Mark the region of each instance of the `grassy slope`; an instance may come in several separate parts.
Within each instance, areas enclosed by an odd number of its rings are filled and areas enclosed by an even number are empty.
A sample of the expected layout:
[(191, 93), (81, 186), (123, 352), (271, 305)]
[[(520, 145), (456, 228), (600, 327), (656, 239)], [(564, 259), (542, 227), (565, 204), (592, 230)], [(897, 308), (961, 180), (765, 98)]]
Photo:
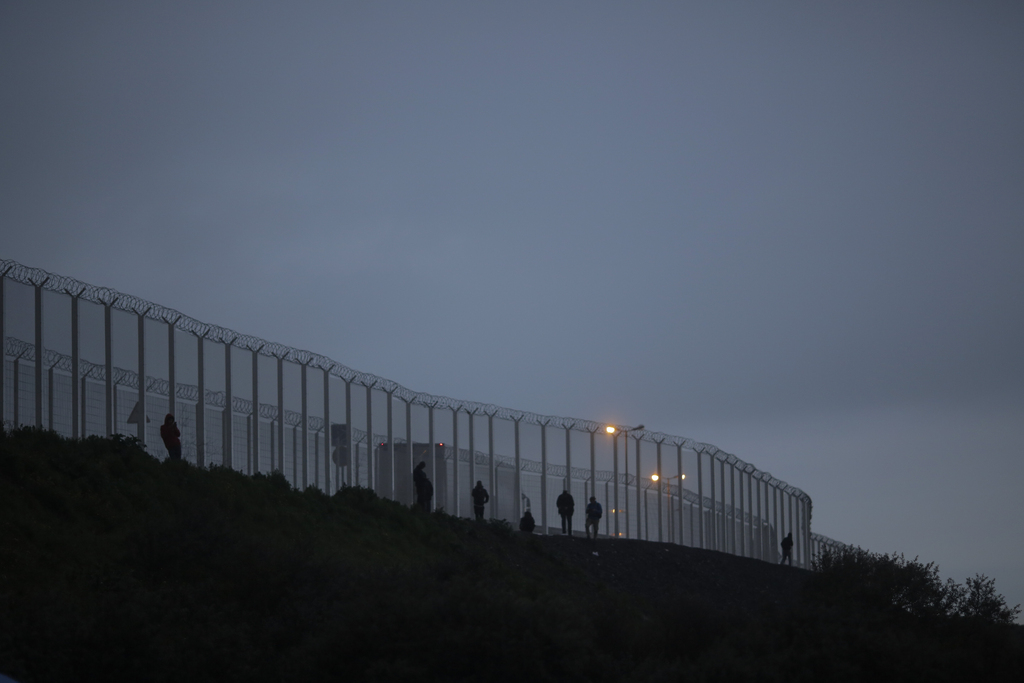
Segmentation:
[(330, 498), (314, 490), (294, 492), (280, 476), (247, 477), (226, 469), (200, 470), (183, 463), (157, 462), (128, 441), (92, 438), (78, 442), (30, 429), (0, 436), (0, 671), (23, 682), (80, 680), (84, 675), (103, 680), (281, 681), (354, 680), (528, 680), (532, 681), (705, 680), (864, 680), (877, 677), (911, 680), (926, 670), (934, 681), (977, 674), (984, 666), (990, 681), (1022, 667), (1021, 648), (1002, 631), (922, 624), (885, 615), (867, 615), (806, 603), (756, 614), (725, 611), (697, 601), (639, 601), (560, 559), (549, 543), (519, 537), (502, 523), (476, 524), (441, 514), (423, 515), (359, 489), (347, 489)]

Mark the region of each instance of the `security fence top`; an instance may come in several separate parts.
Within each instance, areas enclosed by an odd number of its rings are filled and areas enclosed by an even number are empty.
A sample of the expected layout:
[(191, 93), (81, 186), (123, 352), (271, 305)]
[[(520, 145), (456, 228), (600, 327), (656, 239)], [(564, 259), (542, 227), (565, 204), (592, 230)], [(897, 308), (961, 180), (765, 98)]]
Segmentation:
[(838, 550), (856, 550), (855, 546), (841, 542), (814, 532), (810, 534), (811, 541), (822, 546)]
[[(12, 260), (0, 259), (0, 276), (19, 283), (70, 296), (159, 322), (211, 342), (220, 343), (257, 354), (322, 370), (346, 382), (387, 392), (394, 397), (411, 404), (495, 417), (519, 423), (596, 433), (604, 430), (606, 424), (584, 419), (545, 415), (488, 404), (455, 399), (411, 390), (389, 379), (355, 370), (320, 354), (287, 346), (197, 320), (176, 310), (108, 288), (88, 284), (72, 278), (25, 266)], [(749, 464), (713, 445), (674, 435), (644, 429), (634, 430), (624, 425), (613, 425), (617, 431), (627, 432), (638, 441), (667, 443), (708, 456), (718, 461), (744, 468)], [(761, 480), (810, 505), (810, 497), (803, 491), (774, 478), (767, 479), (762, 475)], [(15, 345), (8, 351), (9, 340), (4, 340), (6, 353), (29, 360), (28, 350)], [(134, 381), (127, 370), (124, 375), (116, 379), (119, 384)]]

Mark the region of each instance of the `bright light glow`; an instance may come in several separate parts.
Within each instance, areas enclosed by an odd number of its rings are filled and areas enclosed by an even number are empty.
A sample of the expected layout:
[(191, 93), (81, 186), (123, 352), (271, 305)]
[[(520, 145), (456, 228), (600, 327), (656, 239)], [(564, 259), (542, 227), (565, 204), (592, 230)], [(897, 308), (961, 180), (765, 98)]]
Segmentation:
[(611, 426), (607, 426), (606, 428), (606, 432), (610, 434), (614, 434), (616, 431), (615, 427)]
[(685, 479), (686, 477), (686, 475), (685, 474), (681, 474), (680, 477), (680, 479)]
[(652, 481), (658, 481), (659, 479), (659, 475), (655, 473), (651, 477)]

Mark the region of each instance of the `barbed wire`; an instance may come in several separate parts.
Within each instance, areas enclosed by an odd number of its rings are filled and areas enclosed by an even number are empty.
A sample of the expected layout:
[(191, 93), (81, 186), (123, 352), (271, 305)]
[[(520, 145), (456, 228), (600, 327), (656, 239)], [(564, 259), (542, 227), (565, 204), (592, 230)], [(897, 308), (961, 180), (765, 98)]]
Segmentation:
[(816, 543), (820, 546), (829, 548), (835, 550), (856, 550), (855, 546), (841, 542), (820, 534), (812, 532), (810, 536), (812, 544)]
[[(592, 433), (604, 430), (607, 424), (590, 420), (538, 414), (499, 406), (413, 391), (389, 379), (350, 368), (323, 355), (291, 347), (197, 320), (178, 311), (110, 288), (93, 285), (68, 277), (29, 267), (12, 260), (0, 259), (0, 278), (66, 295), (169, 325), (203, 340), (230, 345), (235, 348), (321, 370), (346, 382), (387, 392), (395, 398), (415, 405), (496, 417), (515, 422), (541, 426), (557, 427)], [(756, 477), (807, 503), (810, 512), (811, 499), (805, 492), (764, 472), (711, 444), (696, 441), (686, 437), (648, 430), (634, 430), (624, 425), (613, 425), (617, 431), (628, 431), (633, 438), (651, 443), (666, 443), (702, 454), (733, 466), (752, 467)], [(127, 370), (122, 378), (126, 384), (132, 380)], [(96, 364), (90, 364), (90, 372), (97, 373)], [(264, 416), (264, 404), (260, 404), (260, 415)]]

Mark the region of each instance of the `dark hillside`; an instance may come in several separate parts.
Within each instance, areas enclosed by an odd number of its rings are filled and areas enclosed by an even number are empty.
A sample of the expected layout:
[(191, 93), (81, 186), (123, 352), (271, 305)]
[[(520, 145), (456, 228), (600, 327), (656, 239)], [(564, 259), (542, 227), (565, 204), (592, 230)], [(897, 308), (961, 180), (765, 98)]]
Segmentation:
[(1020, 631), (985, 620), (894, 612), (878, 582), (865, 594), (845, 564), (839, 572), (817, 574), (717, 553), (654, 543), (522, 536), (504, 522), (476, 523), (442, 514), (421, 514), (362, 489), (345, 489), (329, 497), (315, 490), (295, 491), (278, 475), (248, 477), (230, 470), (156, 461), (127, 438), (67, 440), (43, 431), (0, 431), (0, 671), (23, 683), (75, 681), (424, 681), (921, 680), (1016, 680), (1024, 665)]
[(663, 603), (667, 600), (685, 600), (704, 603), (707, 609), (725, 612), (756, 612), (765, 607), (781, 607), (799, 600), (802, 587), (810, 572), (719, 552), (683, 547), (677, 545), (636, 540), (605, 540), (591, 541), (575, 536), (571, 538), (559, 535), (543, 537), (541, 541), (546, 551), (565, 563), (578, 568), (598, 582), (624, 593), (637, 596), (653, 604)]

